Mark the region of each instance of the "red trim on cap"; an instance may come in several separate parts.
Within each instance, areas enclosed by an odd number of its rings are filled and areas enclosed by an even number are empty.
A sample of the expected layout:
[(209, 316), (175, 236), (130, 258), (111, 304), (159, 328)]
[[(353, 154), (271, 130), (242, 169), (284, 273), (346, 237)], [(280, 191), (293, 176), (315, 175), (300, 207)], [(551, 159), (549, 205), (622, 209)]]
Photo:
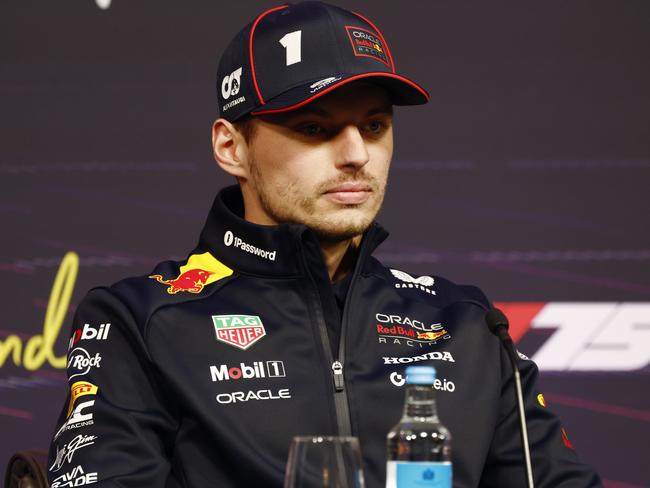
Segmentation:
[(393, 59), (388, 44), (383, 36), (381, 32), (374, 23), (364, 16), (358, 13), (353, 11), (352, 13), (359, 17), (367, 23), (373, 28), (374, 28), (377, 33), (382, 41), (386, 49), (391, 66), (392, 72), (395, 73), (395, 67)]
[(257, 81), (256, 74), (254, 66), (253, 51), (253, 40), (254, 32), (259, 22), (267, 15), (275, 11), (281, 10), (286, 8), (290, 5), (284, 5), (272, 8), (267, 10), (259, 15), (254, 22), (250, 32), (249, 39), (249, 57), (252, 76), (254, 87), (258, 96), (259, 100), (261, 104), (266, 104), (261, 94)]
[(276, 113), (290, 111), (301, 107), (320, 97), (336, 88), (353, 81), (364, 78), (381, 76), (396, 79), (397, 79), (408, 84), (417, 90), (429, 101), (429, 96), (427, 92), (418, 85), (410, 80), (397, 74), (384, 72), (369, 72), (350, 77), (330, 86), (318, 93), (296, 104), (284, 108), (252, 111), (250, 115), (258, 115)]

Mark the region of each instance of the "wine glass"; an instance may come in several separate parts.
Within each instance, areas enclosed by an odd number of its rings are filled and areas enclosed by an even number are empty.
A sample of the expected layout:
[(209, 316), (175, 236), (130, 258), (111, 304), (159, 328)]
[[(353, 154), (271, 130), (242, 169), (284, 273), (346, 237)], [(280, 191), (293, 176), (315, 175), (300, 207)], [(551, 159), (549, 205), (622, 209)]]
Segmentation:
[(359, 444), (357, 437), (313, 436), (294, 437), (290, 447), (284, 483), (284, 488), (365, 488)]

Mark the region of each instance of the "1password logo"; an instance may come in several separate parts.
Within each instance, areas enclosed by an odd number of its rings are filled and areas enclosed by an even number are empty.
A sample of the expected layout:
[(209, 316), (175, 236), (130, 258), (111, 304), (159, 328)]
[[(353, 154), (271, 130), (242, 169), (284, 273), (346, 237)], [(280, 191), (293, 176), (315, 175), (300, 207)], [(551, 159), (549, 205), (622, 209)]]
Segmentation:
[[(452, 381), (445, 379), (440, 379), (436, 378), (433, 383), (433, 388), (439, 391), (443, 391), (453, 393), (456, 389), (455, 385)], [(403, 386), (405, 384), (408, 377), (407, 376), (397, 372), (390, 373), (390, 380), (393, 385), (399, 387)]]
[(229, 230), (225, 232), (223, 240), (226, 247), (232, 246), (241, 250), (271, 261), (275, 261), (277, 251), (270, 251), (259, 248), (242, 240), (242, 239), (234, 235), (232, 231)]

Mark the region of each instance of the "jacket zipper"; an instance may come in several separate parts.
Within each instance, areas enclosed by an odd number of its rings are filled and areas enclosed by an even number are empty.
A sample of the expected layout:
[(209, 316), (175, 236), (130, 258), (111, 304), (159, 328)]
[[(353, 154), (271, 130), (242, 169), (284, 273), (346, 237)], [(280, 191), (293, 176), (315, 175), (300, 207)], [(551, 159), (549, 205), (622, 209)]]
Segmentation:
[[(330, 346), (329, 336), (322, 309), (322, 303), (319, 297), (318, 288), (310, 271), (303, 250), (301, 254), (304, 268), (310, 279), (312, 286), (312, 299), (317, 315), (317, 322), (326, 359), (331, 364), (332, 376), (334, 387), (334, 399), (339, 435), (344, 436), (352, 436), (350, 409), (345, 384), (344, 370), (347, 321), (350, 300), (354, 286), (360, 272), (365, 256), (365, 242), (363, 242), (355, 265), (346, 298), (342, 317), (338, 353), (338, 358), (334, 360)], [(364, 241), (369, 239), (374, 229), (371, 228)]]
[[(365, 242), (363, 242), (357, 258), (348, 290), (346, 296), (341, 322), (341, 327), (339, 339), (338, 356), (332, 367), (334, 374), (335, 389), (340, 395), (339, 401), (341, 404), (341, 410), (343, 410), (347, 427), (347, 433), (342, 435), (352, 435), (350, 410), (347, 393), (345, 387), (344, 367), (345, 359), (346, 335), (351, 296), (363, 263), (365, 260), (365, 250), (368, 246), (364, 246)], [(371, 228), (365, 239), (369, 239), (374, 229)]]
[[(340, 362), (341, 351), (339, 349), (339, 360), (334, 360), (330, 346), (329, 336), (322, 309), (322, 305), (316, 284), (313, 277), (308, 268), (307, 262), (303, 251), (301, 255), (306, 272), (309, 277), (312, 286), (311, 301), (316, 314), (317, 325), (319, 330), (321, 342), (325, 356), (332, 371), (331, 375), (334, 388), (334, 401), (339, 435), (344, 436), (352, 436), (349, 407), (345, 387), (342, 362)], [(341, 337), (343, 337), (344, 332), (342, 321), (341, 328)]]

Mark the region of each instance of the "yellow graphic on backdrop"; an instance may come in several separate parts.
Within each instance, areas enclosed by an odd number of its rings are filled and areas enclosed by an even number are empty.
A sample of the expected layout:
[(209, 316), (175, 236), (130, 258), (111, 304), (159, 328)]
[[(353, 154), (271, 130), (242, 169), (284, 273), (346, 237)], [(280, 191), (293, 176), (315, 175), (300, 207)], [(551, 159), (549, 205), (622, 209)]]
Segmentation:
[(34, 335), (23, 344), (23, 340), (17, 335), (11, 335), (0, 341), (0, 367), (2, 367), (10, 354), (14, 365), (23, 367), (30, 372), (40, 368), (47, 362), (56, 369), (65, 369), (67, 362), (66, 354), (57, 357), (53, 349), (58, 337), (67, 312), (76, 281), (79, 265), (79, 256), (74, 252), (68, 252), (63, 258), (55, 278), (47, 306), (42, 334)]

